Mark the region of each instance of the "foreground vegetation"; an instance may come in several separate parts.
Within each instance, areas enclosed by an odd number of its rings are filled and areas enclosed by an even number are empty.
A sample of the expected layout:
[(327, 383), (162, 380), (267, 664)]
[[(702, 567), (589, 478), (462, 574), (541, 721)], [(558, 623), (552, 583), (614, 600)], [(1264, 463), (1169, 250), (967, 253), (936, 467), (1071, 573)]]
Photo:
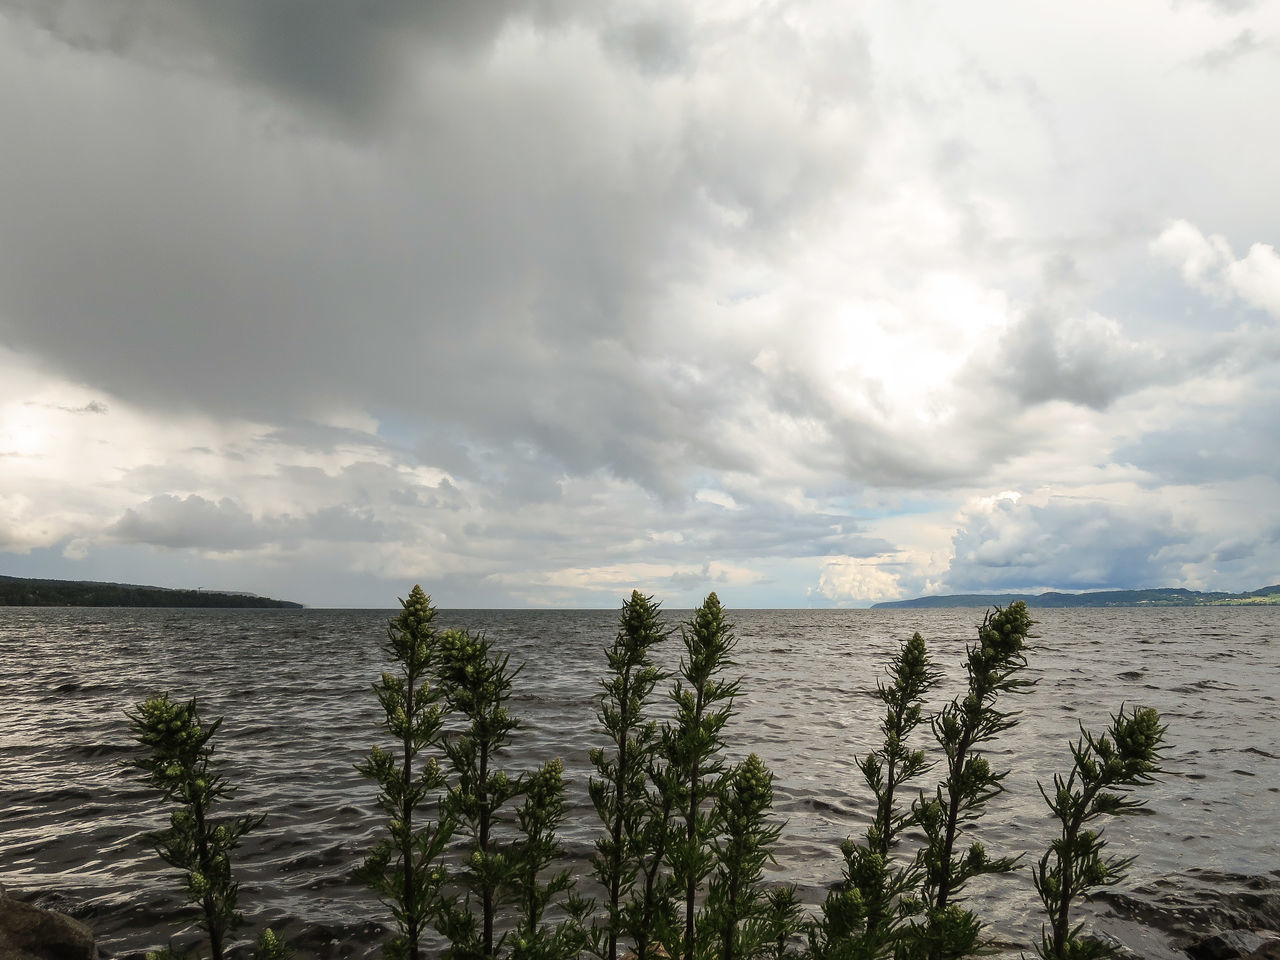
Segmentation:
[[(659, 670), (652, 653), (673, 637), (653, 599), (634, 592), (622, 607), (615, 639), (605, 652), (588, 793), (598, 822), (590, 877), (574, 877), (563, 864), (557, 834), (568, 812), (561, 760), (533, 769), (513, 768), (522, 723), (508, 708), (520, 671), (481, 634), (436, 628), (431, 600), (416, 586), (387, 630), (388, 668), (373, 688), (383, 710), (384, 741), (358, 768), (373, 785), (386, 825), (359, 873), (385, 903), (395, 931), (383, 948), (392, 960), (419, 960), (428, 944), (451, 960), (568, 960), (579, 957), (700, 960), (888, 960), (957, 960), (983, 948), (985, 924), (964, 898), (969, 880), (1021, 868), (1018, 858), (990, 854), (971, 831), (1002, 793), (1007, 772), (993, 768), (986, 752), (1019, 718), (1005, 701), (1033, 691), (1022, 672), (1032, 621), (1022, 601), (987, 614), (965, 656), (965, 690), (928, 717), (924, 706), (940, 675), (920, 634), (903, 643), (876, 689), (884, 708), (879, 747), (856, 760), (875, 810), (865, 836), (842, 843), (843, 873), (815, 912), (801, 905), (794, 888), (763, 879), (782, 825), (772, 816), (773, 777), (757, 754), (735, 764), (726, 760), (738, 695), (732, 627), (714, 592), (678, 631), (683, 653), (674, 675)], [(1098, 820), (1140, 807), (1131, 792), (1156, 776), (1165, 731), (1156, 710), (1120, 708), (1105, 732), (1085, 731), (1069, 749), (1071, 768), (1040, 788), (1057, 833), (1031, 870), (1047, 918), (1036, 950), (1044, 960), (1099, 960), (1113, 951), (1071, 924), (1072, 908), (1094, 888), (1119, 882), (1131, 860), (1108, 856)], [(231, 789), (212, 764), (210, 744), (220, 721), (204, 724), (194, 701), (179, 703), (164, 695), (140, 703), (130, 715), (135, 735), (147, 751), (135, 764), (174, 809), (169, 829), (152, 837), (159, 854), (179, 871), (208, 936), (211, 960), (220, 960), (240, 921), (230, 857), (238, 842), (261, 818), (214, 816)], [(268, 929), (258, 938), (257, 958), (271, 960), (287, 956), (288, 948)], [(665, 723), (653, 719), (659, 696), (669, 701)]]

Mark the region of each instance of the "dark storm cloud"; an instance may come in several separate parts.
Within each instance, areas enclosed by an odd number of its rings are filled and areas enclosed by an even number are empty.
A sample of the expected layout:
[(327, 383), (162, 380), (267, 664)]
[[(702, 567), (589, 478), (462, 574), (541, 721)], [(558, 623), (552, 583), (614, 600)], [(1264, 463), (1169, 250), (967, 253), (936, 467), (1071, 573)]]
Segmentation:
[[(671, 313), (689, 308), (668, 298), (705, 270), (706, 238), (753, 246), (817, 213), (857, 161), (842, 142), (813, 139), (806, 120), (829, 107), (805, 106), (806, 124), (779, 134), (778, 117), (733, 101), (704, 106), (695, 99), (659, 110), (588, 42), (573, 50), (581, 65), (486, 60), (465, 76), (440, 65), (385, 141), (356, 147), (266, 119), (218, 83), (172, 76), (141, 52), (183, 41), (246, 74), (275, 70), (263, 83), (301, 98), (327, 96), (325, 82), (351, 86), (349, 112), (383, 89), (381, 79), (357, 77), (368, 43), (391, 58), (402, 44), (432, 51), (454, 32), (476, 44), (496, 31), (499, 15), (412, 5), (376, 5), (359, 23), (323, 4), (295, 38), (270, 4), (180, 4), (125, 29), (125, 5), (74, 3), (25, 9), (61, 37), (92, 33), (127, 60), (123, 68), (97, 51), (30, 61), (53, 94), (38, 109), (11, 88), (0, 107), (25, 134), (7, 153), (0, 199), (0, 331), (7, 341), (121, 397), (160, 410), (239, 415), (272, 423), (324, 420), (331, 410), (372, 409), (401, 422), (424, 421), (495, 449), (533, 444), (554, 475), (602, 468), (675, 497), (690, 463), (713, 469), (748, 467), (726, 431), (752, 378), (747, 356), (721, 356), (707, 341), (675, 354), (663, 330)], [(351, 62), (324, 81), (325, 42), (309, 56), (308, 34), (334, 37), (353, 31)], [(504, 15), (550, 23), (568, 8), (509, 5)], [(469, 453), (455, 449), (449, 461), (466, 470)]]
[(1191, 540), (1193, 533), (1179, 527), (1168, 513), (1135, 505), (1124, 507), (1097, 501), (1083, 501), (1061, 498), (1039, 506), (1000, 500), (990, 511), (971, 517), (952, 539), (955, 555), (945, 580), (953, 592), (1030, 589), (1049, 586), (1073, 589), (1138, 588), (1177, 582), (1183, 557), (1180, 548)]
[(480, 56), (506, 24), (517, 21), (544, 28), (563, 21), (578, 4), (573, 0), (489, 0), (483, 3), (449, 0), (367, 0), (357, 3), (298, 0), (64, 0), (4, 0), (0, 5), (31, 20), (63, 42), (78, 48), (109, 53), (172, 70), (201, 71), (209, 67), (353, 132), (372, 129), (407, 86), (415, 55), (453, 59)]

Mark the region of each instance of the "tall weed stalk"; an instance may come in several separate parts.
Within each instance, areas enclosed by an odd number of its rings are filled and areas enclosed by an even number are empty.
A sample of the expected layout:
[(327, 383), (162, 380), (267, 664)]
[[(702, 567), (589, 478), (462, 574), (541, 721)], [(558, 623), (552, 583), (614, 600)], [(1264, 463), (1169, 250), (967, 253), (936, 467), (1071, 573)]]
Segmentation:
[(672, 795), (676, 827), (667, 857), (671, 865), (674, 889), (679, 897), (678, 928), (667, 948), (673, 957), (694, 960), (698, 896), (716, 863), (712, 845), (724, 819), (722, 805), (714, 801), (720, 796), (725, 766), (719, 755), (724, 747), (723, 730), (732, 713), (739, 682), (719, 679), (720, 671), (733, 664), (731, 657), (735, 639), (717, 595), (712, 591), (680, 634), (686, 651), (671, 695), (675, 717), (664, 731), (662, 750), (669, 764), (667, 789)]
[(1070, 926), (1072, 903), (1093, 889), (1122, 881), (1133, 858), (1106, 857), (1102, 832), (1085, 826), (1103, 816), (1133, 814), (1146, 803), (1128, 796), (1133, 789), (1153, 781), (1160, 771), (1159, 757), (1166, 729), (1156, 709), (1138, 707), (1127, 713), (1123, 706), (1105, 733), (1097, 736), (1081, 728), (1081, 737), (1070, 747), (1074, 765), (1066, 779), (1055, 773), (1052, 792), (1039, 785), (1042, 796), (1061, 826), (1060, 834), (1033, 869), (1034, 883), (1050, 921), (1035, 949), (1043, 960), (1102, 960), (1116, 955), (1110, 944), (1080, 936), (1080, 927)]
[(388, 960), (420, 960), (420, 938), (441, 914), (444, 904), (441, 893), (449, 876), (441, 861), (455, 822), (447, 815), (430, 816), (446, 783), (437, 755), (440, 750), (445, 711), (440, 687), (431, 682), (439, 654), (439, 635), (432, 624), (437, 612), (420, 586), (414, 586), (399, 616), (389, 623), (386, 650), (396, 665), (396, 672), (385, 672), (373, 687), (384, 712), (383, 726), (395, 743), (394, 753), (375, 745), (367, 761), (356, 766), (360, 773), (379, 784), (378, 805), (387, 817), (386, 831), (360, 869), (359, 875), (391, 909), (399, 932), (383, 947)]
[(655, 761), (658, 725), (648, 717), (648, 700), (664, 675), (654, 664), (651, 652), (669, 633), (660, 620), (659, 604), (635, 590), (622, 607), (614, 643), (605, 651), (610, 674), (601, 682), (602, 690), (597, 717), (609, 740), (609, 748), (592, 748), (589, 759), (598, 773), (589, 780), (589, 796), (606, 832), (597, 842), (592, 862), (594, 874), (605, 892), (605, 916), (595, 929), (594, 950), (605, 960), (618, 960), (619, 941), (625, 927), (624, 906), (629, 900), (640, 870), (640, 858), (646, 853), (640, 830), (651, 812), (648, 778)]
[(899, 833), (914, 822), (912, 809), (899, 810), (900, 791), (930, 767), (923, 750), (911, 748), (908, 737), (922, 721), (923, 697), (942, 677), (930, 660), (924, 638), (918, 633), (900, 647), (888, 669), (889, 683), (877, 683), (877, 695), (886, 708), (880, 725), (881, 745), (858, 760), (858, 766), (876, 801), (875, 815), (862, 844), (849, 839), (840, 846), (845, 861), (842, 882), (828, 894), (810, 938), (811, 950), (817, 960), (872, 960), (894, 953), (903, 929), (903, 917), (919, 908), (908, 898), (919, 888), (921, 872), (916, 863), (897, 866), (890, 855)]
[(1018, 713), (997, 709), (996, 702), (1003, 695), (1024, 693), (1033, 683), (1016, 676), (1026, 666), (1025, 647), (1032, 622), (1025, 603), (1019, 600), (986, 616), (978, 632), (978, 640), (966, 650), (967, 689), (930, 720), (933, 734), (945, 758), (945, 777), (931, 798), (921, 794), (913, 815), (928, 839), (921, 853), (925, 920), (916, 930), (913, 951), (933, 960), (953, 960), (974, 952), (982, 925), (974, 913), (959, 906), (958, 901), (966, 882), (979, 875), (1009, 872), (1016, 866), (1017, 858), (990, 858), (981, 842), (973, 842), (961, 853), (957, 853), (964, 825), (981, 817), (989, 800), (1001, 793), (1008, 771), (995, 772), (979, 748), (1017, 724)]
[[(183, 872), (188, 902), (200, 907), (200, 924), (208, 935), (211, 960), (222, 960), (230, 937), (243, 921), (237, 907), (239, 883), (233, 879), (231, 855), (243, 837), (265, 821), (261, 814), (219, 819), (215, 814), (221, 802), (233, 793), (227, 779), (218, 772), (211, 743), (223, 719), (203, 723), (195, 700), (175, 703), (167, 693), (140, 702), (128, 716), (134, 737), (149, 752), (132, 763), (167, 801), (175, 804), (168, 828), (147, 837), (163, 860)], [(258, 941), (258, 955), (265, 960), (282, 957), (288, 954), (288, 947), (268, 927)]]
[(519, 858), (500, 841), (499, 830), (509, 817), (502, 809), (527, 790), (524, 776), (511, 777), (498, 766), (498, 754), (506, 748), (521, 722), (506, 709), (516, 671), (510, 668), (508, 655), (494, 655), (491, 642), (485, 636), (474, 636), (465, 631), (448, 631), (441, 636), (440, 683), (449, 706), (467, 723), (464, 729), (444, 742), (453, 778), (443, 805), (457, 835), (465, 839), (468, 855), (454, 879), (464, 892), (447, 903), (445, 930), (454, 945), (451, 956), (493, 958), (498, 945), (496, 925), (502, 903), (514, 898), (521, 873)]

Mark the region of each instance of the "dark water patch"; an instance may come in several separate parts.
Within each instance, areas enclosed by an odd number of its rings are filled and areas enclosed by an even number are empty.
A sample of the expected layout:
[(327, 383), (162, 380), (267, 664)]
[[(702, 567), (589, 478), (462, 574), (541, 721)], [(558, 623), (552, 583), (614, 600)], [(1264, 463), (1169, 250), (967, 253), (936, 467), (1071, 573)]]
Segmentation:
[(84, 743), (72, 745), (68, 752), (78, 757), (88, 759), (107, 758), (111, 757), (126, 758), (138, 756), (138, 748), (136, 744), (114, 743)]

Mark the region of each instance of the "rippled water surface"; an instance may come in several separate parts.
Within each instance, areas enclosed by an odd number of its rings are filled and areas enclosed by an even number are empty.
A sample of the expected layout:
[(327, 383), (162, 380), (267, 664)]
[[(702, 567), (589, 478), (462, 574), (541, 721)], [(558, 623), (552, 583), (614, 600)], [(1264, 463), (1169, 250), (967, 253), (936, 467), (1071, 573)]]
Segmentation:
[[(165, 812), (125, 765), (134, 754), (124, 710), (155, 692), (199, 697), (205, 717), (226, 716), (216, 744), (238, 793), (231, 806), (266, 813), (268, 823), (239, 850), (242, 905), (252, 928), (269, 922), (299, 942), (305, 955), (366, 957), (376, 951), (386, 911), (351, 879), (379, 829), (371, 787), (352, 768), (378, 738), (379, 709), (369, 687), (386, 663), (382, 647), (389, 611), (57, 609), (0, 608), (0, 882), (86, 919), (108, 951), (125, 955), (185, 936), (175, 878), (142, 841), (143, 832), (163, 825)], [(1040, 610), (1026, 674), (1040, 681), (1033, 695), (1018, 699), (1023, 721), (997, 743), (993, 761), (1011, 769), (1006, 795), (994, 801), (979, 828), (992, 853), (1037, 851), (1054, 833), (1035, 786), (1069, 763), (1066, 746), (1081, 724), (1100, 729), (1121, 703), (1155, 706), (1169, 725), (1165, 778), (1147, 791), (1148, 811), (1107, 826), (1116, 852), (1138, 854), (1127, 888), (1204, 869), (1251, 876), (1280, 869), (1280, 608)], [(772, 877), (795, 882), (811, 904), (839, 874), (838, 842), (864, 828), (868, 802), (853, 759), (873, 746), (880, 713), (872, 692), (883, 663), (914, 630), (922, 631), (949, 679), (935, 706), (957, 691), (965, 642), (974, 637), (980, 610), (903, 611), (736, 611), (742, 710), (726, 730), (733, 754), (759, 753), (776, 775), (776, 813), (786, 821)], [(445, 611), (438, 622), (484, 630), (523, 668), (512, 708), (525, 722), (507, 759), (511, 770), (528, 769), (553, 756), (563, 757), (575, 808), (565, 840), (572, 866), (584, 873), (596, 827), (586, 796), (587, 750), (601, 741), (594, 714), (598, 682), (617, 619), (612, 611)], [(1039, 930), (1035, 893), (1026, 872), (990, 881), (985, 893), (993, 932), (1012, 943), (1027, 943)], [(680, 647), (674, 638), (665, 653), (673, 665)]]

